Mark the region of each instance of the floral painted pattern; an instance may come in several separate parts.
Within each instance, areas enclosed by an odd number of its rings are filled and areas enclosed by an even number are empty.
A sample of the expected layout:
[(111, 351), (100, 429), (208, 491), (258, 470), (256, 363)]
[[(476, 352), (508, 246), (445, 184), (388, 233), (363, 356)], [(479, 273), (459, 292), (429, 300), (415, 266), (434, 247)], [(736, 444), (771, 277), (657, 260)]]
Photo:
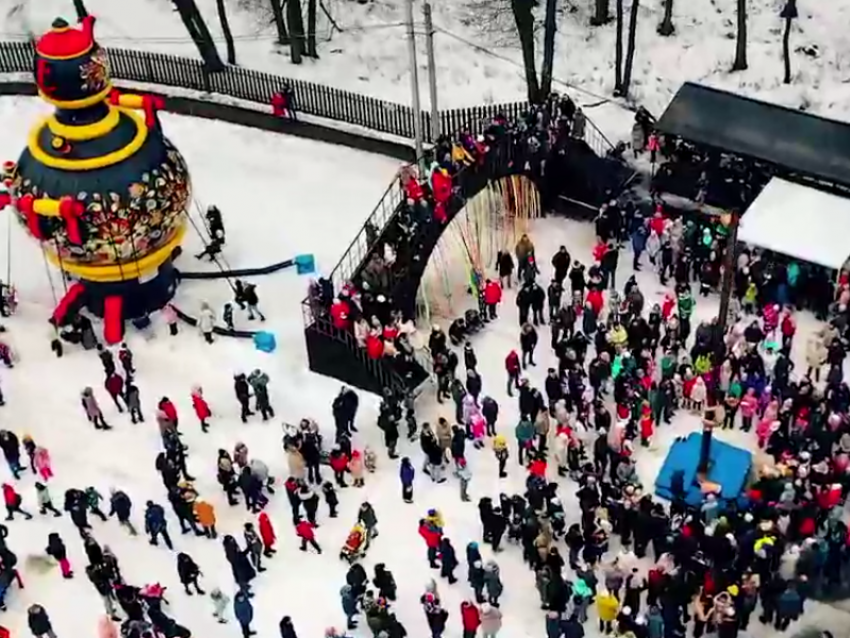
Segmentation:
[[(165, 245), (185, 222), (184, 217), (191, 200), (191, 181), (184, 159), (168, 140), (163, 139), (166, 149), (164, 161), (145, 172), (123, 192), (112, 190), (95, 193), (79, 192), (75, 194), (76, 199), (84, 204), (85, 211), (82, 217), (83, 241), (81, 245), (70, 244), (64, 222), (57, 218), (50, 218), (42, 225), (47, 237), (43, 245), (45, 250), (58, 253), (60, 258), (69, 262), (90, 265), (132, 264), (137, 260)], [(19, 196), (29, 193), (37, 198), (46, 197), (61, 198), (69, 193), (42, 193), (36, 184), (19, 172), (13, 185)], [(19, 219), (26, 228), (26, 219), (19, 213)]]
[(80, 71), (82, 82), (82, 88), (93, 93), (99, 92), (106, 86), (109, 79), (109, 72), (108, 59), (104, 50), (98, 47), (93, 51), (89, 57), (89, 61), (81, 65)]

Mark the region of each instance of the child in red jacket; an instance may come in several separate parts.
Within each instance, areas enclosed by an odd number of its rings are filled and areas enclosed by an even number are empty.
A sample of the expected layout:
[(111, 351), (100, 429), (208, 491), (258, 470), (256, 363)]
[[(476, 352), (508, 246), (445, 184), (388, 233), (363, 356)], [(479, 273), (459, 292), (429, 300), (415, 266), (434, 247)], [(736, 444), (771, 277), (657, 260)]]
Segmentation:
[(322, 553), (321, 547), (320, 547), (315, 539), (315, 526), (306, 519), (300, 519), (295, 526), (296, 534), (301, 540), (301, 545), (300, 550), (306, 552), (308, 544), (316, 550), (318, 554)]

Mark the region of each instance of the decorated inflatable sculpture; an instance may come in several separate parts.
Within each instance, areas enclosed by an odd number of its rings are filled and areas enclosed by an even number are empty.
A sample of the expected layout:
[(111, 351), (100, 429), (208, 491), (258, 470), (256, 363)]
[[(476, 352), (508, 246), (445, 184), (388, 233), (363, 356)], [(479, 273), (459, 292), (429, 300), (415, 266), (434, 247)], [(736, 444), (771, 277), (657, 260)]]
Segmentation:
[(104, 336), (109, 343), (122, 340), (124, 320), (141, 318), (165, 305), (173, 295), (177, 282), (172, 260), (185, 232), (185, 212), (190, 200), (190, 177), (183, 157), (163, 135), (157, 115), (159, 97), (121, 94), (111, 85), (107, 55), (94, 40), (94, 17), (86, 17), (77, 28), (58, 18), (36, 44), (35, 75), (40, 97), (55, 107), (55, 112), (35, 126), (17, 163), (8, 162), (2, 166), (7, 193), (0, 195), (0, 210), (9, 203), (33, 239), (39, 242), (46, 256), (73, 282), (51, 319), (58, 326), (69, 323), (83, 306), (104, 320)]

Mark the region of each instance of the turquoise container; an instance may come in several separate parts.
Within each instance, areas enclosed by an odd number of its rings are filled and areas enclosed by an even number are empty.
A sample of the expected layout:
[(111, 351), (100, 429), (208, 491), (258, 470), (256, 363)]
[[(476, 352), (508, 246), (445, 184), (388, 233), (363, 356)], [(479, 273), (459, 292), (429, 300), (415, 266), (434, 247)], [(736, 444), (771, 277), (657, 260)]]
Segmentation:
[(295, 257), (295, 262), (297, 274), (302, 275), (307, 275), (315, 273), (315, 259), (313, 254), (305, 254), (303, 255), (299, 255)]

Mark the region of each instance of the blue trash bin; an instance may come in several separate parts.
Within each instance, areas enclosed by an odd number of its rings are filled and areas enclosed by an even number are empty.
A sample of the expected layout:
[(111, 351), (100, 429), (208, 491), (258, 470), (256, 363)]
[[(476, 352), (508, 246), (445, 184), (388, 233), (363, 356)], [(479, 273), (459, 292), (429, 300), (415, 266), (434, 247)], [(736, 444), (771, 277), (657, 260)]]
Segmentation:
[(254, 337), (254, 343), (257, 350), (268, 353), (274, 352), (276, 348), (276, 340), (274, 334), (267, 332), (257, 332)]
[(306, 254), (302, 255), (295, 256), (295, 262), (297, 274), (304, 275), (313, 274), (315, 271), (315, 259), (313, 254)]

